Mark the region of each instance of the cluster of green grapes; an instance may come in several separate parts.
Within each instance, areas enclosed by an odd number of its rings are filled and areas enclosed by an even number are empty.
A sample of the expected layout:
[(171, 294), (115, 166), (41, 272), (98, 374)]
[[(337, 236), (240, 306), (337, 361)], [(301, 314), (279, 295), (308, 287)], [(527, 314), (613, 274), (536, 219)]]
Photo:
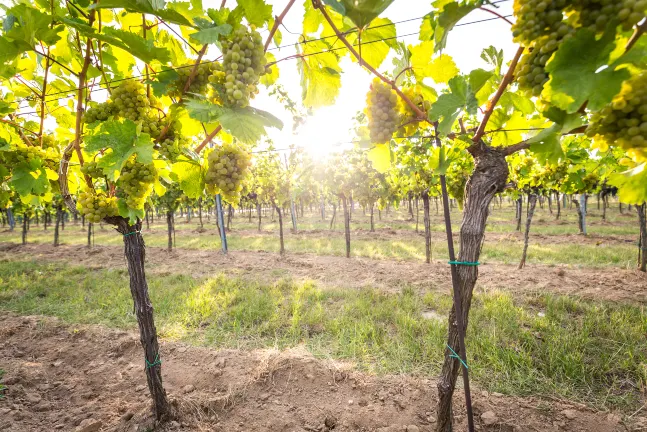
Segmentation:
[(142, 124), (141, 132), (144, 133), (149, 134), (153, 139), (157, 139), (160, 135), (164, 127), (163, 121), (151, 112), (148, 112), (141, 118)]
[(133, 121), (137, 121), (146, 116), (151, 106), (151, 102), (148, 98), (145, 85), (138, 81), (134, 80), (127, 80), (114, 89), (111, 96), (111, 100), (114, 105), (114, 111), (119, 117), (129, 119)]
[(43, 135), (42, 140), (42, 148), (47, 149), (45, 150), (50, 149), (54, 150), (55, 153), (60, 153), (60, 149), (53, 135)]
[(563, 13), (565, 8), (574, 2), (567, 0), (515, 0), (514, 5), (514, 14), (516, 18), (516, 22), (512, 27), (512, 32), (514, 41), (529, 45), (540, 37), (557, 31), (561, 24), (564, 17)]
[(19, 164), (24, 162), (28, 162), (35, 159), (39, 159), (43, 161), (48, 160), (55, 160), (58, 156), (57, 152), (53, 149), (49, 148), (46, 149), (39, 146), (31, 146), (21, 142), (12, 149), (12, 151), (8, 151), (2, 152), (2, 158), (4, 163), (11, 165)]
[(208, 170), (205, 178), (205, 182), (210, 193), (220, 193), (228, 202), (238, 202), (237, 196), (242, 189), (242, 182), (246, 175), (251, 164), (250, 161), (251, 157), (249, 153), (232, 144), (224, 144), (211, 152), (208, 156)]
[[(261, 75), (265, 74), (267, 61), (265, 57), (264, 48), (261, 35), (252, 28), (251, 33), (245, 26), (241, 26), (232, 33), (231, 39), (222, 41), (223, 65), (225, 80), (224, 85), (226, 93), (226, 103), (234, 106), (243, 107), (248, 106), (250, 98), (258, 93), (257, 85)], [(221, 75), (221, 71), (215, 70), (212, 82), (217, 81)]]
[(80, 193), (77, 203), (77, 208), (82, 215), (91, 223), (98, 223), (107, 217), (117, 216), (119, 214), (117, 204), (117, 199), (114, 197), (108, 197), (102, 193), (97, 193), (92, 190), (87, 190)]
[(644, 18), (647, 7), (647, 0), (577, 0), (573, 8), (575, 10), (574, 17), (579, 25), (583, 27), (588, 27), (597, 32), (603, 32), (609, 23), (615, 23), (622, 26), (623, 30), (629, 30)]
[(115, 106), (112, 102), (108, 101), (91, 107), (86, 110), (83, 116), (83, 121), (88, 124), (93, 123), (97, 121), (105, 121), (111, 116), (115, 114)]
[(644, 18), (647, 7), (647, 0), (515, 0), (514, 11), (516, 22), (513, 26), (513, 36), (515, 41), (526, 45), (529, 49), (520, 60), (516, 76), (520, 88), (530, 95), (539, 96), (549, 78), (545, 65), (563, 42), (573, 36), (576, 28), (587, 27), (596, 32), (603, 32), (609, 24), (621, 25), (626, 31)]
[[(419, 108), (426, 113), (431, 107), (431, 102), (425, 100), (420, 88), (417, 86), (412, 87), (407, 87), (403, 89), (403, 93)], [(401, 121), (405, 123), (404, 129), (404, 133), (408, 135), (414, 133), (418, 129), (418, 125), (414, 123), (409, 122), (417, 118), (417, 114), (407, 103), (401, 103), (401, 110), (403, 115)]]
[(370, 134), (370, 138), (373, 143), (385, 143), (389, 141), (397, 128), (400, 116), (397, 107), (398, 99), (397, 95), (391, 88), (391, 87), (377, 78), (375, 78), (367, 95), (367, 107), (368, 123)]
[(153, 183), (158, 179), (158, 173), (153, 163), (145, 164), (139, 162), (134, 158), (127, 160), (123, 167), (119, 178), (117, 182), (118, 194), (121, 193), (125, 199), (128, 208), (139, 209), (143, 208), (146, 199), (152, 191)]
[(614, 97), (613, 101), (598, 112), (593, 115), (586, 134), (591, 137), (600, 136), (608, 143), (616, 143), (626, 149), (637, 149), (644, 152), (647, 148), (647, 72), (643, 72), (624, 82), (620, 93)]
[(165, 139), (158, 144), (158, 148), (161, 155), (168, 160), (172, 161), (176, 161), (183, 153), (188, 144), (188, 139), (182, 136), (176, 136), (173, 134), (169, 134)]
[(540, 37), (532, 47), (521, 58), (518, 66), (516, 78), (520, 88), (533, 96), (539, 96), (545, 84), (549, 79), (545, 66), (548, 61), (557, 50), (562, 41), (566, 40), (574, 35), (575, 30), (567, 24), (561, 23), (557, 30), (546, 36)]
[(80, 168), (82, 174), (86, 175), (93, 179), (105, 177), (103, 171), (98, 165), (98, 161), (86, 161)]
[[(211, 80), (211, 75), (219, 64), (215, 62), (205, 62), (199, 64), (196, 75), (194, 76), (186, 93), (201, 94), (206, 94), (208, 84)], [(168, 95), (172, 97), (178, 97), (183, 94), (184, 88), (194, 66), (194, 63), (187, 63), (176, 70), (180, 77), (173, 83), (172, 88), (169, 92)]]

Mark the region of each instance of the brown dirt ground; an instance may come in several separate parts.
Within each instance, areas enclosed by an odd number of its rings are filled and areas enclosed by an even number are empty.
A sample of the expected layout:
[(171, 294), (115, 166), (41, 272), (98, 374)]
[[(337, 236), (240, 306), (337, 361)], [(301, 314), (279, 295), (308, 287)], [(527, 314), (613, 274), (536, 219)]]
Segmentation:
[[(429, 265), (421, 263), (363, 258), (350, 258), (289, 253), (282, 257), (274, 252), (233, 251), (226, 255), (216, 251), (177, 249), (170, 253), (160, 248), (147, 248), (147, 271), (152, 274), (191, 274), (197, 277), (213, 275), (222, 272), (231, 275), (262, 281), (271, 281), (282, 277), (297, 280), (312, 280), (324, 287), (352, 288), (373, 287), (389, 292), (399, 291), (405, 286), (414, 286), (423, 292), (430, 291), (449, 292), (451, 280), (449, 268), (444, 262), (436, 262)], [(647, 276), (640, 271), (609, 268), (581, 268), (562, 266), (529, 265), (522, 270), (517, 270), (515, 265), (487, 264), (481, 266), (476, 291), (481, 292), (503, 290), (522, 295), (530, 295), (548, 292), (599, 300), (640, 303), (647, 303)], [(92, 249), (78, 245), (63, 245), (56, 248), (50, 245), (19, 245), (8, 243), (0, 243), (0, 260), (30, 259), (54, 262), (60, 261), (93, 268), (126, 268), (122, 248), (118, 246), (96, 246)]]
[[(156, 431), (221, 431), (324, 432), (331, 431), (430, 432), (434, 429), (436, 394), (434, 382), (403, 376), (374, 377), (351, 371), (350, 365), (318, 360), (299, 349), (284, 352), (260, 351), (214, 350), (164, 342), (161, 347), (165, 385), (176, 411), (175, 419), (156, 426)], [(3, 396), (0, 400), (0, 430), (13, 432), (56, 431), (90, 432), (97, 431), (131, 432), (148, 430), (152, 423), (140, 345), (135, 334), (92, 326), (68, 326), (55, 319), (34, 316), (26, 317), (7, 314), (0, 316), (0, 338), (3, 342), (0, 363), (5, 371)], [(626, 417), (613, 413), (594, 412), (579, 404), (566, 401), (511, 397), (474, 390), (475, 410), (479, 431), (606, 432), (647, 430), (647, 418), (637, 415)], [(462, 392), (455, 396), (456, 430), (466, 430)], [(492, 412), (495, 418), (487, 427), (483, 420)]]

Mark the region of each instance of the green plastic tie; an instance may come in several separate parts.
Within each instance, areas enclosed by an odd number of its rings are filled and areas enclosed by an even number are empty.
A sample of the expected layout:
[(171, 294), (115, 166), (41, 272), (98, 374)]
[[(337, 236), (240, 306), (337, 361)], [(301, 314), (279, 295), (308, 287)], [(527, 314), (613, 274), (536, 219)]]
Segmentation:
[(448, 357), (458, 359), (465, 368), (466, 369), (468, 369), (468, 366), (464, 360), (448, 345), (447, 344), (447, 348), (454, 354), (452, 354)]
[(473, 266), (477, 266), (481, 264), (478, 262), (472, 262), (454, 261), (449, 261), (448, 264), (453, 265), (458, 265)]
[(142, 232), (140, 231), (134, 231), (123, 235), (123, 237), (125, 237), (135, 234)]
[(155, 358), (155, 359), (152, 363), (148, 361), (146, 357), (145, 358), (146, 365), (146, 369), (149, 369), (157, 365), (161, 365), (162, 363), (160, 359), (159, 358), (159, 353), (158, 353)]

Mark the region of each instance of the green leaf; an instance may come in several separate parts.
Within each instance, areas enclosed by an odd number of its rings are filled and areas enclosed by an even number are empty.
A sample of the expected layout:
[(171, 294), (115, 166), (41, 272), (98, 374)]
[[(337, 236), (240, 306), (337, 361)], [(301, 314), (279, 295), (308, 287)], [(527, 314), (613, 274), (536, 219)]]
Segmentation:
[(432, 104), (428, 114), (431, 121), (439, 121), (439, 133), (445, 135), (450, 132), (454, 123), (468, 102), (468, 85), (464, 76), (456, 76), (449, 81), (450, 92), (441, 94), (436, 102)]
[(420, 27), (419, 38), (420, 41), (433, 41), (435, 33), (436, 23), (434, 14), (428, 14), (424, 16)]
[(197, 32), (190, 34), (191, 38), (201, 44), (215, 44), (219, 42), (219, 36), (226, 36), (230, 34), (232, 29), (231, 25), (227, 24), (223, 24), (218, 26), (200, 30)]
[(155, 80), (146, 81), (146, 84), (150, 84), (152, 90), (154, 95), (159, 98), (168, 94), (169, 90), (176, 84), (176, 80), (179, 79), (179, 75), (175, 69), (164, 68), (155, 75)]
[(409, 52), (411, 53), (410, 62), (412, 68), (418, 82), (422, 82), (427, 75), (428, 67), (434, 52), (434, 42), (430, 41), (426, 41), (414, 46), (409, 46)]
[(46, 170), (42, 165), (42, 161), (39, 159), (34, 159), (27, 162), (21, 163), (13, 167), (13, 174), (9, 183), (19, 195), (23, 196), (38, 195), (48, 192), (50, 186)]
[(58, 34), (65, 28), (62, 26), (49, 27), (53, 22), (53, 18), (49, 15), (41, 12), (34, 8), (30, 7), (25, 4), (18, 4), (7, 11), (7, 17), (11, 17), (11, 19), (6, 19), (4, 23), (5, 36), (17, 43), (26, 49), (33, 49), (41, 41), (47, 46), (53, 45), (61, 38)]
[(609, 180), (609, 183), (614, 186), (618, 187), (619, 200), (625, 203), (638, 205), (647, 201), (647, 161), (631, 169), (616, 175), (612, 175)]
[(155, 0), (101, 0), (93, 6), (99, 9), (126, 9), (127, 11), (141, 13), (152, 14), (170, 23), (187, 26), (192, 26), (191, 22), (179, 12), (167, 6), (165, 1)]
[(611, 101), (621, 88), (622, 82), (631, 75), (627, 69), (617, 69), (618, 62), (609, 65), (612, 53), (620, 47), (621, 40), (616, 40), (614, 32), (608, 31), (597, 41), (595, 32), (587, 28), (581, 28), (574, 37), (563, 42), (557, 51), (545, 66), (550, 75), (550, 79), (546, 84), (541, 96), (556, 106), (570, 113), (578, 111), (583, 104), (588, 100), (588, 108), (595, 112)]
[(203, 169), (199, 164), (189, 161), (181, 161), (173, 164), (171, 172), (175, 174), (180, 188), (189, 198), (198, 198), (203, 195), (204, 187), (204, 180), (205, 174)]
[(152, 163), (153, 143), (148, 134), (137, 134), (138, 125), (130, 120), (109, 120), (101, 123), (99, 128), (94, 130), (92, 134), (86, 137), (86, 151), (93, 153), (103, 150), (105, 152), (98, 164), (102, 169), (107, 178), (111, 180), (115, 180), (125, 161), (133, 155), (137, 155), (137, 160), (142, 163)]
[(339, 65), (339, 57), (333, 52), (325, 52), (330, 47), (323, 41), (313, 41), (303, 45), (303, 57), (300, 57), (297, 61), (298, 66), (301, 77), (302, 97), (303, 103), (307, 108), (316, 108), (325, 105), (333, 104), (341, 88), (341, 69)]
[(131, 224), (135, 224), (139, 220), (143, 220), (145, 213), (144, 209), (133, 209), (127, 206), (125, 199), (121, 198), (117, 200), (117, 206), (119, 211), (119, 215), (129, 220)]
[(314, 9), (313, 5), (311, 0), (304, 0), (304, 7), (305, 11), (303, 21), (303, 30), (304, 34), (311, 34), (316, 33), (323, 22), (323, 16), (318, 10)]
[(468, 14), (479, 6), (479, 2), (474, 2), (462, 5), (457, 2), (453, 2), (446, 4), (446, 0), (437, 0), (435, 4), (437, 8), (441, 1), (444, 6), (441, 13), (438, 15), (434, 38), (436, 51), (440, 51), (444, 49), (447, 42), (448, 34), (459, 21)]
[(110, 40), (105, 41), (115, 45), (115, 40), (122, 42), (118, 46), (124, 49), (136, 57), (147, 63), (150, 63), (156, 60), (162, 63), (167, 63), (170, 59), (170, 52), (165, 48), (155, 47), (153, 40), (145, 40), (140, 36), (130, 32), (110, 27), (104, 27), (102, 36), (97, 37), (101, 39), (108, 35)]
[(244, 11), (244, 15), (249, 23), (258, 27), (262, 27), (266, 23), (273, 18), (271, 5), (266, 4), (264, 0), (238, 0), (237, 3)]
[(375, 68), (379, 68), (387, 56), (390, 50), (397, 43), (396, 38), (396, 28), (392, 21), (386, 18), (378, 18), (373, 21), (371, 26), (360, 33), (354, 32), (347, 35), (348, 42), (356, 46), (359, 38), (361, 38), (361, 45), (356, 48), (366, 62)]
[(391, 153), (389, 144), (380, 144), (373, 147), (367, 154), (368, 159), (372, 162), (373, 168), (380, 173), (385, 173), (390, 169), (391, 165)]
[[(269, 73), (264, 74), (260, 78), (260, 83), (268, 87), (274, 84), (278, 80), (279, 76), (279, 69), (277, 65), (272, 65), (269, 69)], [(272, 53), (268, 52), (265, 54), (268, 64), (275, 62), (276, 60), (275, 56)]]
[[(336, 10), (341, 14), (350, 18), (357, 27), (361, 29), (365, 28), (391, 4), (394, 0), (341, 0), (344, 11)], [(328, 4), (334, 4), (340, 2), (324, 0)]]
[(489, 64), (495, 68), (494, 72), (496, 75), (500, 75), (504, 57), (503, 56), (503, 49), (497, 50), (493, 45), (483, 50), (480, 57)]
[(283, 125), (282, 121), (273, 115), (265, 111), (249, 107), (243, 108), (232, 108), (224, 107), (205, 101), (192, 100), (187, 102), (186, 107), (190, 116), (195, 119), (206, 123), (211, 122), (218, 121), (226, 132), (245, 143), (256, 143), (262, 136), (266, 135), (266, 127), (273, 127), (282, 129)]
[(426, 74), (430, 77), (437, 83), (448, 83), (450, 79), (457, 75), (460, 72), (452, 58), (452, 57), (446, 54), (442, 54), (430, 62), (427, 69)]

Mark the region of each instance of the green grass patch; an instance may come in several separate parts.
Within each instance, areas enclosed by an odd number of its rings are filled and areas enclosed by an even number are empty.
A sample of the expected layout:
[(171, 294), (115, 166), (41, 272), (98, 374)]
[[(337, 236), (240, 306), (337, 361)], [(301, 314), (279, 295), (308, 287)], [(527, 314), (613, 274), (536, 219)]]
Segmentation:
[[(450, 296), (434, 293), (418, 294), (413, 288), (405, 288), (398, 294), (386, 294), (374, 289), (322, 289), (311, 283), (297, 283), (283, 278), (274, 283), (255, 283), (221, 275), (198, 279), (184, 275), (154, 275), (149, 278), (149, 286), (160, 336), (208, 346), (248, 349), (274, 347), (281, 349), (302, 344), (317, 356), (353, 361), (359, 369), (373, 373), (406, 373), (434, 377), (442, 364), (447, 328), (446, 316), (451, 306)], [(599, 408), (636, 409), (641, 403), (641, 390), (647, 380), (647, 313), (639, 307), (576, 300), (571, 298), (547, 295), (518, 299), (506, 293), (475, 295), (467, 340), (471, 375), (482, 388), (517, 395), (556, 395), (585, 402)], [(57, 316), (71, 323), (95, 323), (112, 327), (136, 329), (126, 271), (88, 269), (64, 265), (29, 262), (0, 262), (0, 308), (23, 314), (39, 314)]]

